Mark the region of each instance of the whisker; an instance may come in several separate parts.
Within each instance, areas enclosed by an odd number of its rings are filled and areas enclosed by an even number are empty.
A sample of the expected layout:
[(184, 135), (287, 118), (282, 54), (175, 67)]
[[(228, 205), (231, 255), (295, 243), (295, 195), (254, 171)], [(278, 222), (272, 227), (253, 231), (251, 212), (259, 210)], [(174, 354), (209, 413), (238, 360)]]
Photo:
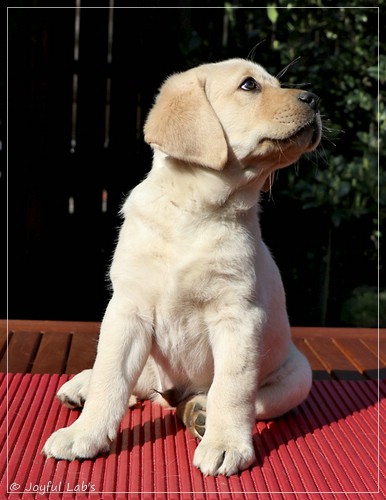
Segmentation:
[(323, 121), (322, 132), (322, 138), (326, 140), (332, 145), (336, 148), (336, 143), (333, 141), (337, 141), (340, 140), (342, 134), (344, 134), (344, 131), (340, 129), (327, 126), (325, 121)]
[(309, 86), (313, 85), (312, 84), (308, 82), (304, 83), (297, 83), (299, 84), (291, 83), (281, 83), (281, 87), (288, 88), (299, 88)]
[(255, 44), (255, 45), (250, 51), (247, 56), (247, 60), (254, 61), (255, 57), (255, 54), (258, 47), (262, 44), (266, 42), (266, 39), (264, 39)]
[(323, 133), (322, 138), (327, 140), (332, 146), (336, 147), (336, 143), (333, 142), (329, 137), (324, 134)]
[(299, 56), (291, 62), (280, 71), (276, 76), (276, 77), (279, 81), (281, 77), (286, 73), (289, 68), (298, 63), (301, 58), (301, 56)]

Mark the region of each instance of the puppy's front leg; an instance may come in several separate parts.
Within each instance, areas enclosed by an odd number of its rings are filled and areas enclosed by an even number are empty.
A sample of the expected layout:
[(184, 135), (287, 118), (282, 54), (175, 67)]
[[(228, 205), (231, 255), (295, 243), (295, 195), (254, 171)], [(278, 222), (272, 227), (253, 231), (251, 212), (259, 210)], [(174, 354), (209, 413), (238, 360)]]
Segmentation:
[(210, 327), (210, 331), (214, 360), (214, 379), (209, 391), (207, 400), (206, 427), (205, 433), (194, 455), (194, 465), (200, 469), (205, 475), (214, 475), (221, 474), (230, 475), (247, 468), (254, 462), (255, 458), (252, 436), (252, 428), (255, 418), (254, 404), (257, 392), (258, 376), (258, 325), (261, 315), (258, 311), (244, 312), (239, 315), (235, 315), (235, 319), (224, 319), (217, 322)]
[(43, 451), (48, 457), (71, 460), (78, 458), (91, 458), (102, 452), (108, 451), (111, 441), (115, 438), (119, 424), (127, 408), (128, 398), (143, 368), (150, 351), (151, 346), (152, 326), (137, 313), (129, 313), (130, 306), (121, 303), (113, 297), (107, 309), (102, 323), (97, 355), (92, 373), (88, 395), (83, 411), (78, 420), (68, 427), (56, 431), (46, 442)]

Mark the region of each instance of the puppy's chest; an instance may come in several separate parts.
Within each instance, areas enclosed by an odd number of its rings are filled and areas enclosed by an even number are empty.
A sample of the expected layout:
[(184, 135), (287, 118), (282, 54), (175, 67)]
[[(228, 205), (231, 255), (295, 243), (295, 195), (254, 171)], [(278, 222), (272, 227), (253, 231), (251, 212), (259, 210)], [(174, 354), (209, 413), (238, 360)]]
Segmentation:
[(179, 231), (166, 247), (164, 254), (154, 255), (155, 261), (159, 260), (160, 265), (159, 270), (164, 273), (164, 287), (162, 294), (161, 303), (170, 301), (167, 308), (172, 309), (176, 307), (190, 312), (192, 308), (196, 310), (218, 297), (224, 287), (237, 289), (242, 283), (251, 285), (254, 277), (254, 251), (253, 243), (245, 229), (237, 227), (217, 227), (208, 227), (190, 228), (185, 231)]
[(174, 371), (181, 373), (194, 373), (196, 377), (202, 370), (206, 373), (211, 369), (213, 363), (208, 331), (204, 318), (199, 314), (195, 313), (188, 315), (180, 314), (176, 315), (170, 311), (160, 309), (154, 326), (154, 341), (152, 351), (152, 355), (165, 370), (170, 374)]
[(167, 310), (169, 319), (201, 315), (204, 308), (221, 296), (225, 290), (229, 293), (233, 291), (236, 296), (253, 293), (255, 281), (256, 242), (257, 217), (251, 221), (226, 220), (214, 217), (205, 217), (189, 214), (143, 209), (136, 209), (127, 214), (114, 260), (112, 278), (117, 281), (127, 279), (140, 288), (157, 312), (163, 316)]

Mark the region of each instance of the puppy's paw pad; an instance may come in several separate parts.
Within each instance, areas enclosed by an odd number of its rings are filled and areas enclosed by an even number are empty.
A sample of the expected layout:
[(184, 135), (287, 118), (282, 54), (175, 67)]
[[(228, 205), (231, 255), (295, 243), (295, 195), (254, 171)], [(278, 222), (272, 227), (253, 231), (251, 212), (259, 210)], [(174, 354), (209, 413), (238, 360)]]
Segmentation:
[(183, 402), (178, 406), (177, 411), (178, 416), (182, 419), (185, 425), (191, 434), (198, 439), (202, 439), (205, 433), (206, 423), (206, 396), (196, 395), (191, 399)]
[(205, 433), (206, 419), (206, 409), (201, 406), (200, 403), (196, 403), (193, 407), (190, 414), (188, 429), (192, 435), (197, 438), (202, 439)]

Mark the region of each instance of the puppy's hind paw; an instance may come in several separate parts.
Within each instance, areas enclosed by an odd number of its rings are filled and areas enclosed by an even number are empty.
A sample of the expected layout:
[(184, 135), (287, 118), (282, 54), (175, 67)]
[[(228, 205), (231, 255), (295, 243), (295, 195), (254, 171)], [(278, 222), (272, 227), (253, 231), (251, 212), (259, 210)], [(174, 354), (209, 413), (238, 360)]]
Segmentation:
[(83, 408), (88, 393), (89, 383), (91, 375), (92, 369), (88, 370), (85, 370), (74, 377), (63, 385), (58, 391), (56, 396), (60, 401), (63, 405), (71, 409), (79, 408)]
[(189, 431), (195, 438), (202, 439), (205, 433), (206, 417), (206, 402), (207, 398), (206, 395), (202, 395), (198, 394), (181, 402), (177, 407), (177, 414), (182, 420)]

